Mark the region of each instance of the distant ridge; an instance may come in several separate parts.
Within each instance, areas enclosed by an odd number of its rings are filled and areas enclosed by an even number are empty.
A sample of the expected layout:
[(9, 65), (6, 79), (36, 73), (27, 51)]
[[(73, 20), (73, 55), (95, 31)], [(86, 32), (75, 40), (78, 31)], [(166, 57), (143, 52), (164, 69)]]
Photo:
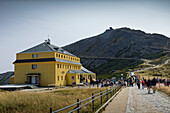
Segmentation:
[(1, 73), (0, 76), (0, 85), (9, 84), (10, 82), (10, 77), (14, 75), (14, 72), (12, 71), (7, 71), (9, 72)]

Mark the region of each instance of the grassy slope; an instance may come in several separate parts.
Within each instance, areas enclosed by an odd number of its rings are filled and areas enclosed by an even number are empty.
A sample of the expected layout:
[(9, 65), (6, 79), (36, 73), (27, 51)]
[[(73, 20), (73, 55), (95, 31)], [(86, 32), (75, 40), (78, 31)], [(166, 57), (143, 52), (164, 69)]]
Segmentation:
[(170, 97), (170, 87), (165, 86), (161, 86), (159, 87), (161, 88), (157, 87), (157, 90), (162, 92), (166, 94)]
[[(157, 65), (162, 64), (168, 59), (170, 59), (170, 54), (164, 55), (161, 57), (157, 59), (153, 59), (149, 64), (146, 64), (146, 62), (142, 60), (119, 59), (112, 59), (106, 63), (92, 69), (91, 70), (97, 73), (97, 78), (105, 79), (110, 78), (114, 76), (120, 78), (120, 75), (123, 74), (124, 76), (125, 77), (130, 70), (134, 70), (141, 69), (149, 67), (153, 67), (152, 64)], [(140, 74), (144, 76), (150, 76), (154, 74), (161, 74), (165, 77), (169, 77), (170, 69), (170, 64), (169, 63), (165, 65), (164, 65), (161, 67), (157, 68), (153, 68), (149, 70), (145, 71), (143, 71), (137, 74)], [(153, 58), (155, 58), (154, 56)]]
[[(90, 88), (84, 89), (84, 88), (82, 89), (63, 89), (51, 92), (16, 92), (18, 91), (12, 92), (0, 92), (0, 112), (3, 113), (7, 113), (5, 112), (12, 113), (48, 113), (51, 106), (52, 107), (54, 111), (55, 110), (62, 108), (71, 104), (76, 103), (78, 97), (81, 100), (91, 96), (93, 92), (94, 94), (98, 93), (101, 90), (105, 90), (105, 88), (100, 88), (88, 89)], [(91, 109), (91, 106), (87, 106), (80, 110), (86, 111), (87, 109)]]
[(167, 56), (163, 56), (157, 59), (156, 59), (149, 63), (149, 64), (160, 65), (158, 64), (163, 64), (166, 60), (170, 59), (170, 54), (165, 55)]
[(120, 77), (120, 76), (123, 72), (124, 76), (125, 76), (129, 70), (129, 69), (133, 69), (138, 65), (144, 62), (140, 60), (124, 59), (113, 59), (111, 60), (107, 63), (101, 65), (93, 69), (90, 69), (93, 71), (97, 73), (97, 75), (98, 73), (97, 78), (105, 78), (103, 79), (114, 77), (112, 76)]
[[(153, 68), (151, 69), (138, 72), (137, 74), (147, 77), (148, 76), (152, 77), (153, 73), (154, 74), (162, 75), (163, 76), (158, 78), (170, 78), (170, 62), (169, 60), (168, 64), (165, 64), (159, 67)], [(170, 56), (168, 55), (166, 56), (164, 56), (158, 59), (154, 60), (151, 62), (149, 63), (157, 65), (162, 64), (168, 59), (170, 59)]]

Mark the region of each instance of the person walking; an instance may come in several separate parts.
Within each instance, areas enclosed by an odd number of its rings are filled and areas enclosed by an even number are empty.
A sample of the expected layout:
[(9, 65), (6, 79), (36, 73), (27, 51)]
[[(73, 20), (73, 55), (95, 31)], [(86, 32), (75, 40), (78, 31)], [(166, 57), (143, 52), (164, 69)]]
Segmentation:
[(134, 83), (134, 78), (133, 77), (131, 78), (132, 82), (131, 85), (132, 83), (132, 88)]
[(99, 86), (99, 80), (97, 78), (96, 82), (98, 88)]
[(148, 94), (150, 94), (151, 82), (150, 78), (149, 80), (148, 78), (147, 85)]
[(152, 80), (152, 85), (153, 93), (155, 93), (156, 89), (156, 79), (154, 77)]
[(145, 82), (143, 77), (142, 82), (142, 89), (144, 89)]
[(137, 79), (137, 84), (139, 90), (140, 88), (140, 79)]

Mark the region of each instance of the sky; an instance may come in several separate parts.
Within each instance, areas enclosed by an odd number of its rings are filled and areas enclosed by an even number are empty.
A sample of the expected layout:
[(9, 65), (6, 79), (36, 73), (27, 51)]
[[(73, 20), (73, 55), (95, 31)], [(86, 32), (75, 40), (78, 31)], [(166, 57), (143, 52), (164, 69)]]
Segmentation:
[(114, 29), (124, 27), (128, 27), (132, 29), (138, 29), (146, 32), (147, 33), (158, 33), (170, 37), (170, 0), (0, 0), (0, 54), (0, 73), (8, 71), (13, 71), (14, 67), (13, 63), (16, 58), (16, 53), (17, 53), (41, 43), (49, 37), (52, 44), (61, 47), (72, 43), (82, 39), (91, 37), (102, 33), (111, 26)]

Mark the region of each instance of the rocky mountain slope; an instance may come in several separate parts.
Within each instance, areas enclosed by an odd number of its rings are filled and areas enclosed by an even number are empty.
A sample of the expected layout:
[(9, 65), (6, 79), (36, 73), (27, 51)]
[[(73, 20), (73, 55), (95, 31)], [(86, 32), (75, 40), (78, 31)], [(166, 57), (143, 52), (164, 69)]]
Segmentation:
[(142, 31), (138, 30), (133, 30), (129, 28), (122, 28), (118, 29), (111, 29), (107, 30), (103, 33), (97, 36), (96, 36), (89, 38), (84, 39), (69, 45), (68, 45), (63, 48), (74, 54), (81, 57), (114, 57), (132, 58), (137, 57), (144, 58), (148, 56), (146, 55), (150, 55), (158, 53), (164, 51), (170, 50), (170, 38), (167, 37), (163, 35), (157, 34), (148, 34)]
[(10, 82), (10, 77), (14, 75), (14, 72), (10, 72), (12, 71), (8, 72), (2, 73), (0, 75), (0, 85), (9, 84)]
[(170, 52), (170, 38), (160, 34), (151, 34), (138, 30), (134, 30), (129, 28), (125, 28), (113, 29), (111, 28), (105, 31), (105, 32), (93, 37), (87, 38), (63, 47), (66, 50), (81, 58), (81, 60), (82, 64), (83, 64), (90, 69), (94, 70), (95, 68), (104, 64), (106, 64), (112, 60), (118, 59), (118, 60), (122, 59), (131, 60), (137, 60), (142, 58), (149, 59), (159, 58), (161, 56), (166, 55), (169, 50)]

